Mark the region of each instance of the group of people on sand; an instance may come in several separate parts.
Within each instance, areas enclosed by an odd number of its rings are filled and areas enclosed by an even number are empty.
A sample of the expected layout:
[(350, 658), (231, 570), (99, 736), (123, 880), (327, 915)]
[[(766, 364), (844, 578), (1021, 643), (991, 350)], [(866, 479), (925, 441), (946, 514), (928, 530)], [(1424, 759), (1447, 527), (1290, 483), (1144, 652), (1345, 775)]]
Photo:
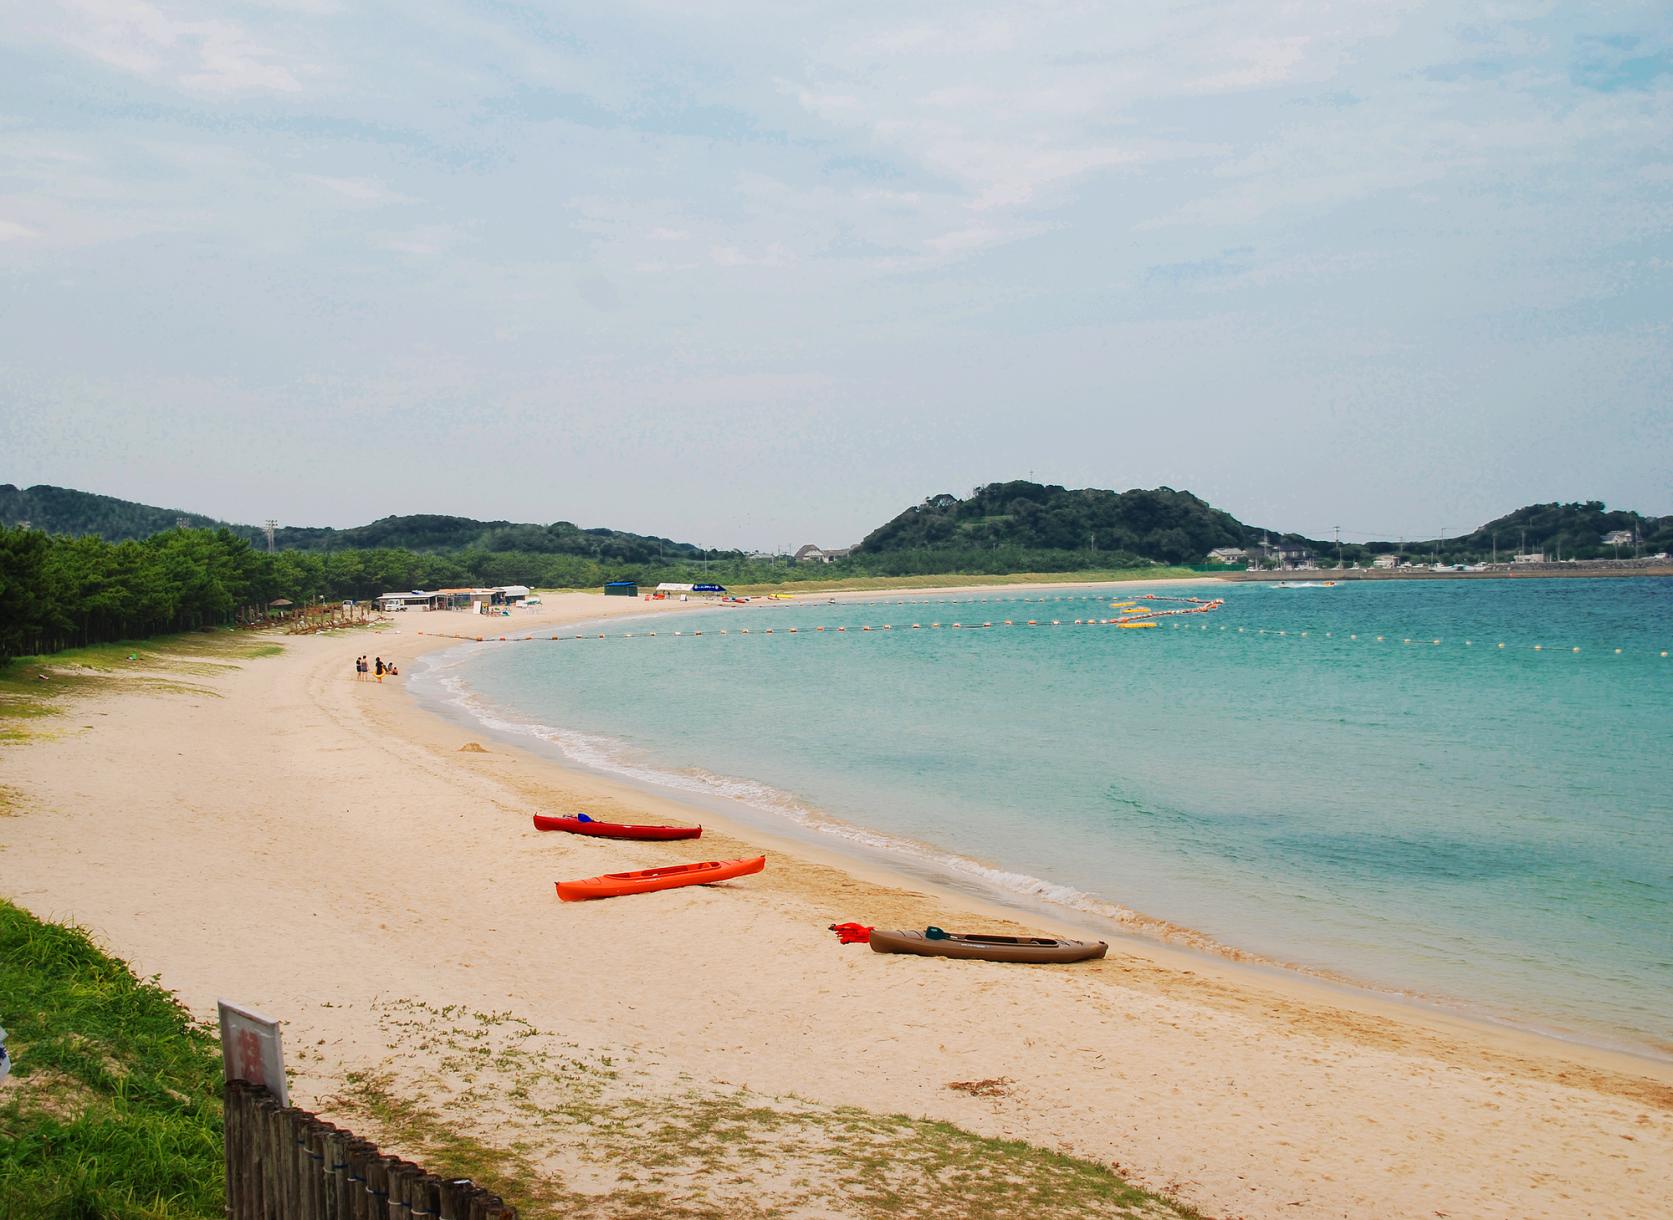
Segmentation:
[(376, 680), (381, 683), (385, 675), (398, 676), (398, 671), (393, 661), (386, 662), (380, 657), (376, 658), (370, 664), (367, 657), (363, 655), (356, 659), (356, 681), (364, 681), (369, 673), (375, 673)]

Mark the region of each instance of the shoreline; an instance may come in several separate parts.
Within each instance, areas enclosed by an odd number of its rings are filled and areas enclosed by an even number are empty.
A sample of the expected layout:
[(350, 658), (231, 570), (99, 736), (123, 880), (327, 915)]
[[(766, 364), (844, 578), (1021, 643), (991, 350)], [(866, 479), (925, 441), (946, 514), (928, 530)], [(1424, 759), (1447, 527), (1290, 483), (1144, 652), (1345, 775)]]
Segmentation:
[[(820, 812), (806, 824), (742, 796), (679, 787), (624, 769), (576, 760), (561, 743), (533, 730), (542, 726), (487, 723), (456, 699), (416, 694), (411, 697), (421, 711), (457, 729), (556, 769), (616, 785), (665, 811), (672, 820), (721, 827), (729, 836), (763, 841), (780, 851), (805, 856), (889, 888), (923, 890), (966, 912), (1039, 934), (1064, 933), (1108, 940), (1115, 951), (1134, 953), (1156, 948), (1178, 956), (1176, 968), (1229, 966), (1234, 980), (1244, 975), (1297, 980), (1320, 989), (1324, 997), (1361, 997), (1373, 1005), (1389, 1005), (1405, 1018), (1433, 1017), (1491, 1031), (1536, 1038), (1577, 1053), (1621, 1057), (1626, 1064), (1658, 1065), (1673, 1070), (1673, 1048), (1623, 1035), (1613, 1042), (1601, 1031), (1572, 1030), (1493, 1012), (1484, 1001), (1411, 990), (1319, 966), (1303, 965), (1222, 940), (1189, 924), (1156, 916), (1107, 898), (1083, 895), (1122, 914), (1105, 914), (1057, 900), (1041, 892), (1006, 891), (980, 873), (1018, 874), (998, 862), (876, 830)], [(456, 643), (429, 656), (465, 655), (464, 637), (452, 637)], [(706, 772), (719, 780), (749, 779)], [(965, 881), (947, 873), (968, 871)], [(592, 627), (586, 620), (565, 626)], [(952, 587), (939, 593), (969, 592)]]
[[(1380, 981), (1322, 964), (1310, 965), (1225, 940), (1180, 919), (1161, 917), (1113, 898), (1074, 892), (1091, 906), (1052, 897), (1053, 882), (1021, 873), (1002, 862), (874, 828), (807, 807), (768, 786), (763, 790), (797, 807), (784, 809), (723, 790), (729, 780), (760, 788), (751, 777), (696, 770), (721, 786), (706, 792), (700, 779), (684, 784), (658, 778), (654, 762), (642, 769), (580, 759), (541, 728), (560, 736), (574, 730), (532, 723), (513, 710), (488, 707), (474, 711), (439, 691), (414, 699), (430, 715), (556, 768), (614, 782), (667, 810), (672, 821), (717, 822), (735, 837), (766, 839), (782, 851), (808, 855), (841, 870), (860, 871), (880, 885), (929, 891), (955, 906), (1041, 934), (1052, 932), (1106, 939), (1120, 952), (1162, 947), (1185, 956), (1178, 968), (1216, 963), (1264, 977), (1302, 980), (1320, 989), (1325, 997), (1357, 997), (1394, 1008), (1396, 1019), (1431, 1017), (1542, 1040), (1576, 1054), (1595, 1053), (1673, 1069), (1673, 1046), (1642, 1032), (1600, 1025), (1566, 1025), (1535, 1012), (1496, 1009), (1490, 1001)], [(942, 586), (922, 589), (832, 591), (809, 595), (798, 609), (810, 610), (830, 604), (966, 604), (1004, 595), (1004, 586)], [(1011, 587), (1013, 592), (1035, 593), (1163, 586), (1170, 588), (1219, 583), (1214, 575), (1158, 581), (1058, 582)], [(581, 628), (588, 638), (607, 620), (629, 625), (657, 615), (654, 602), (641, 613), (565, 623), (566, 629)], [(484, 642), (542, 641), (544, 628), (530, 624)], [(430, 655), (466, 657), (473, 637), (443, 634), (451, 644)], [(663, 611), (721, 614), (718, 602), (668, 603)], [(1038, 883), (1039, 888), (1008, 888), (994, 877)], [(1021, 602), (1053, 600), (1024, 596)]]
[[(461, 754), (462, 731), (403, 692), (352, 680), (352, 657), (385, 650), (403, 662), (458, 643), (440, 635), (417, 636), (412, 614), (382, 633), (284, 638), (285, 654), (212, 679), (214, 695), (98, 695), (71, 713), (78, 728), (7, 753), (25, 808), (0, 824), (6, 892), (45, 918), (75, 917), (202, 1013), (218, 994), (256, 1003), (287, 1019), (287, 1043), (329, 1047), (297, 1074), (300, 1097), (328, 1096), (334, 1079), (388, 1054), (371, 1011), (380, 995), (428, 996), (511, 1010), (652, 1063), (652, 1075), (931, 1116), (1097, 1158), (1213, 1214), (1254, 1216), (1363, 1214), (1650, 1215), (1673, 1183), (1673, 1066), (1284, 976), (1166, 946), (1121, 943), (1099, 968), (955, 970), (837, 947), (824, 924), (850, 918), (886, 926), (989, 913), (969, 896), (925, 893), (925, 884), (787, 843), (770, 845), (768, 871), (740, 883), (613, 903), (556, 905), (550, 880), (691, 857), (656, 845), (609, 844), (532, 831), (529, 809), (583, 804), (598, 817), (681, 820), (679, 804), (512, 747)], [(572, 594), (504, 623), (519, 630), (702, 607)], [(717, 997), (692, 993), (666, 974), (669, 961), (751, 979), (747, 989)], [(703, 858), (756, 852), (766, 835), (705, 819)], [(1003, 1076), (1018, 1083), (1016, 1097), (993, 1101), (949, 1093), (941, 1081)], [(803, 1030), (842, 1031), (830, 1055), (809, 1056)], [(389, 978), (365, 976), (365, 953), (394, 964)]]

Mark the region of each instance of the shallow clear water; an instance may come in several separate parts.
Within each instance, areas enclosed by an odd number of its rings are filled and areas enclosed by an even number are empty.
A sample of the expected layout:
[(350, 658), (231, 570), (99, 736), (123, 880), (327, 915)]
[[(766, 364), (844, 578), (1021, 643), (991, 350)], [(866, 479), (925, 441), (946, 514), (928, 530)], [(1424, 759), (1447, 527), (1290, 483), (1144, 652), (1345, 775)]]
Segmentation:
[(1673, 579), (1395, 582), (1288, 589), (1243, 584), (1151, 591), (1225, 596), (1224, 609), (1144, 631), (1021, 623), (1110, 616), (1111, 594), (1074, 590), (1026, 600), (1015, 590), (947, 599), (769, 603), (603, 628), (612, 638), (499, 644), (435, 659), (417, 679), (422, 696), (563, 749), (573, 760), (704, 794), (734, 797), (769, 817), (960, 885), (1074, 907), (1079, 921), (1142, 914), (1199, 932), (1228, 947), (1589, 1040), (1673, 1054), (1673, 810), (1666, 747), (1673, 715), (1673, 594)]

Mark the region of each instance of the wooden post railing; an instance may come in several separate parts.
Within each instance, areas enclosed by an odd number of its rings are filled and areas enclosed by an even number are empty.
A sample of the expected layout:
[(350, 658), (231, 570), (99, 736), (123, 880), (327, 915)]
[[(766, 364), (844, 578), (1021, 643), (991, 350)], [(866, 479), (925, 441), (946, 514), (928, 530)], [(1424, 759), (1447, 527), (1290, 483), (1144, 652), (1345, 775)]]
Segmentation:
[(281, 1106), (268, 1090), (238, 1079), (224, 1085), (227, 1216), (232, 1220), (482, 1220), (515, 1220), (516, 1209), (467, 1179), (444, 1180), (407, 1161), (382, 1155), (375, 1146), (301, 1109)]

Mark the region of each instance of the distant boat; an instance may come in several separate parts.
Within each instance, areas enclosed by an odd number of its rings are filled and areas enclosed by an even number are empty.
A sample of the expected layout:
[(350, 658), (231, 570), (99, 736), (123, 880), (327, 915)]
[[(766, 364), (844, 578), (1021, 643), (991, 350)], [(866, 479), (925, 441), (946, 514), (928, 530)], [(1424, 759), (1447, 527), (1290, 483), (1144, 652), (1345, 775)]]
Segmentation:
[(1334, 587), (1339, 583), (1335, 581), (1278, 581), (1271, 587), (1278, 588), (1315, 588)]

